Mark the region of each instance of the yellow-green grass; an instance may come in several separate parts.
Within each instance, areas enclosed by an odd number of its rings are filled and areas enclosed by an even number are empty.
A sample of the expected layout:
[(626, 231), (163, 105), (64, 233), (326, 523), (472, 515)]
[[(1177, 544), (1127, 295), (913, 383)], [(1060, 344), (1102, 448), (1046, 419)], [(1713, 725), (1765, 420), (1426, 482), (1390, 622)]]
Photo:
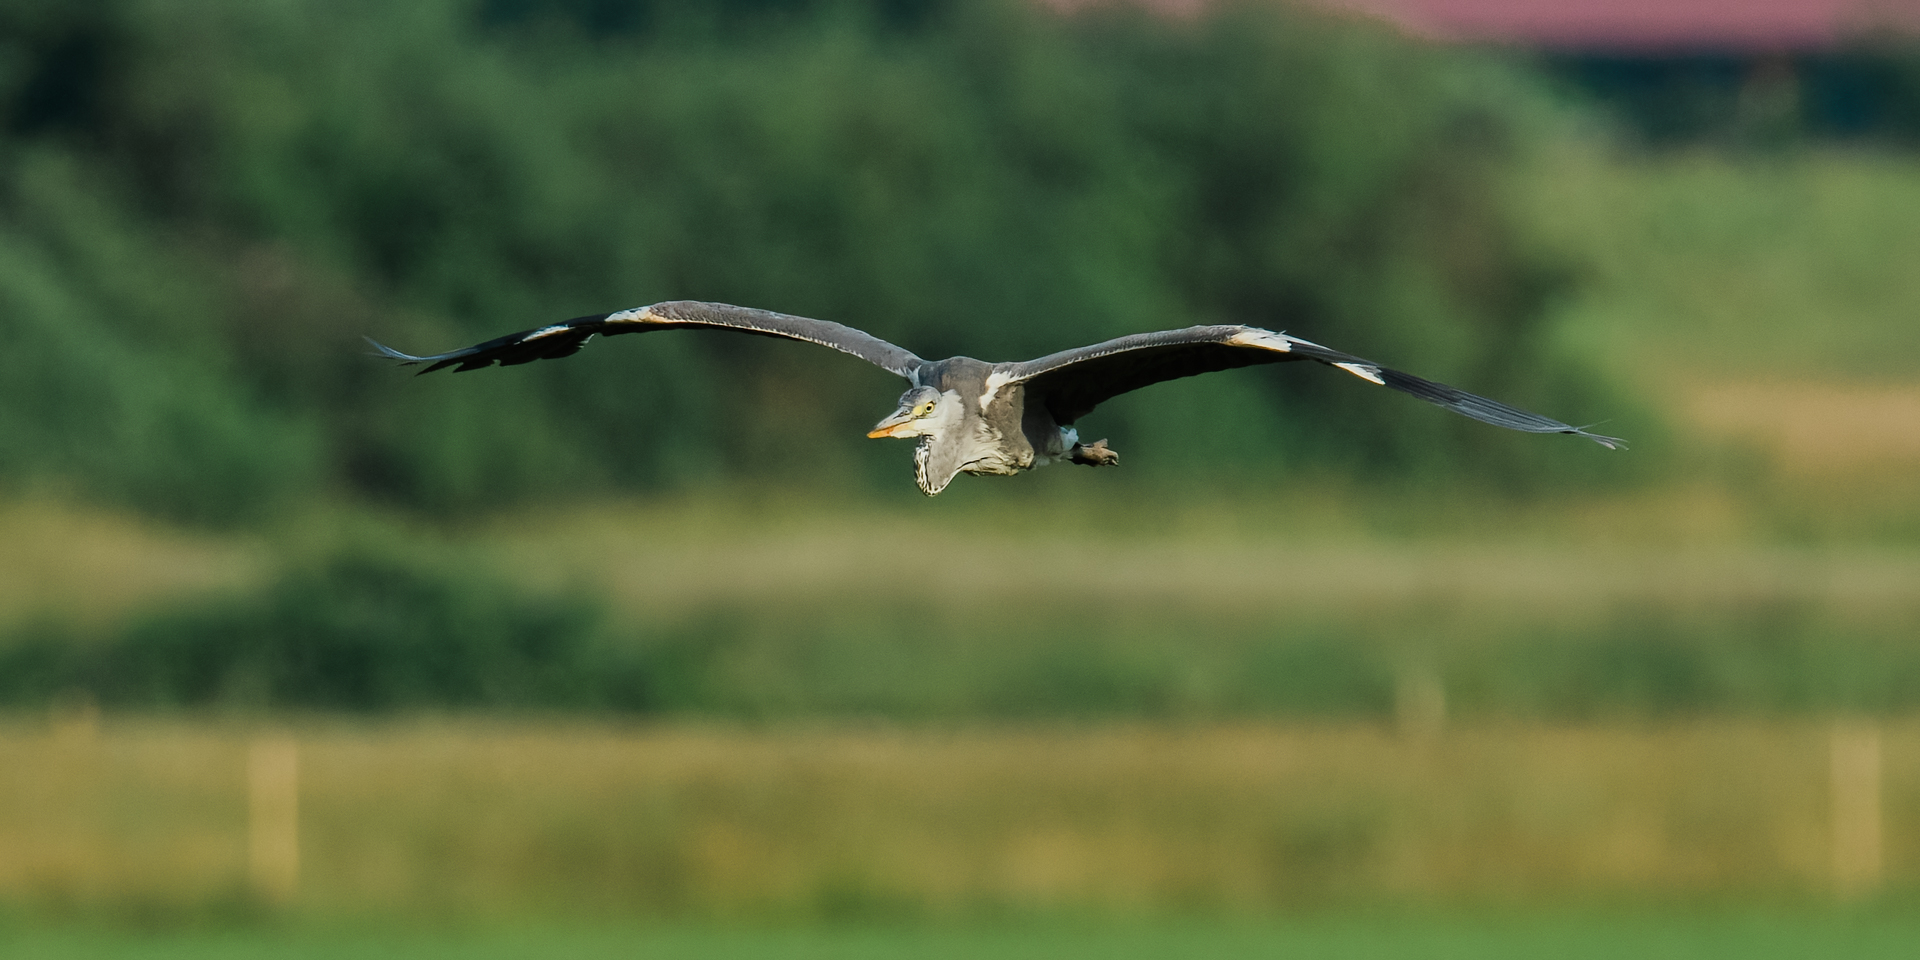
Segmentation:
[[(1841, 623), (1895, 623), (1920, 609), (1920, 553), (1898, 538), (1779, 537), (1756, 529), (1753, 504), (1706, 486), (1515, 505), (1413, 496), (1394, 503), (1296, 485), (1258, 503), (1153, 504), (1098, 497), (1001, 504), (991, 510), (837, 504), (809, 512), (796, 504), (707, 498), (620, 502), (516, 514), (458, 530), (385, 525), (382, 535), (481, 560), (527, 589), (603, 596), (625, 623), (668, 625), (730, 609), (836, 606), (852, 617), (862, 609), (912, 608), (948, 617), (990, 607), (1021, 610), (1040, 623), (1107, 611), (1205, 617), (1218, 626), (1332, 617), (1366, 625), (1391, 625), (1416, 610), (1430, 633), (1454, 622), (1479, 627), (1550, 620), (1563, 626), (1596, 622), (1625, 609), (1705, 610), (1777, 602), (1821, 611)], [(324, 517), (274, 541), (191, 533), (76, 506), (0, 502), (0, 626), (47, 614), (106, 622), (179, 598), (251, 588), (336, 536), (342, 517)]]
[(825, 603), (874, 608), (904, 604), (940, 613), (1009, 607), (1066, 620), (1102, 609), (1202, 612), (1217, 625), (1334, 611), (1353, 618), (1424, 608), (1429, 628), (1453, 616), (1475, 622), (1552, 619), (1565, 625), (1629, 607), (1704, 608), (1767, 600), (1831, 608), (1839, 616), (1882, 621), (1910, 616), (1920, 602), (1920, 553), (1902, 544), (1756, 543), (1735, 502), (1707, 491), (1620, 500), (1602, 498), (1531, 510), (1459, 507), (1434, 530), (1368, 529), (1364, 506), (1296, 490), (1259, 505), (1202, 504), (1186, 510), (1096, 501), (977, 513), (846, 510), (758, 514), (713, 503), (627, 504), (512, 518), (462, 541), (529, 585), (557, 589), (584, 584), (630, 616), (658, 622), (724, 607)]
[(47, 497), (0, 497), (0, 628), (37, 616), (52, 615), (94, 623), (110, 621), (145, 606), (179, 596), (242, 588), (259, 582), (268, 553), (251, 539), (175, 529), (134, 515)]
[[(875, 727), (756, 728), (487, 722), (312, 723), (292, 728), (298, 751), (298, 888), (286, 910), (296, 917), (479, 920), (510, 917), (943, 918), (1041, 914), (1110, 916), (1255, 915), (1358, 904), (1503, 907), (1604, 903), (1697, 906), (1761, 900), (1811, 906), (1909, 888), (1920, 875), (1920, 723), (1878, 726), (1881, 826), (1861, 825), (1858, 776), (1835, 806), (1833, 727), (1824, 722), (1390, 728), (1368, 725), (898, 729)], [(216, 917), (249, 910), (248, 729), (240, 725), (79, 717), (53, 727), (16, 720), (0, 736), (0, 902), (31, 916)], [(1877, 828), (1880, 866), (1836, 851), (1836, 837)]]
[[(1817, 714), (1838, 708), (1894, 715), (1914, 708), (1911, 625), (1920, 621), (1920, 553), (1907, 544), (1767, 538), (1742, 527), (1740, 505), (1708, 491), (1577, 505), (1560, 517), (1543, 505), (1509, 511), (1460, 503), (1443, 521), (1396, 521), (1418, 507), (1358, 504), (1306, 490), (1283, 502), (1241, 509), (1215, 503), (1168, 511), (1095, 502), (1011, 505), (996, 511), (840, 507), (811, 514), (707, 501), (617, 504), (515, 517), (465, 530), (389, 529), (385, 536), (434, 543), (428, 554), (478, 559), (501, 574), (486, 589), (559, 594), (609, 610), (604, 635), (624, 678), (616, 702), (666, 715), (776, 718), (877, 716), (928, 724), (986, 717), (1388, 717), (1402, 683), (1434, 682), (1458, 718)], [(72, 690), (26, 689), (15, 702), (74, 701), (96, 676), (107, 702), (167, 706), (177, 694), (141, 696), (147, 680), (105, 667), (66, 674)], [(203, 616), (166, 634), (180, 658), (220, 654), (228, 620)], [(75, 577), (37, 595), (37, 609), (94, 612), (95, 582)], [(243, 572), (265, 581), (310, 543)], [(244, 671), (214, 686), (246, 690)]]
[(292, 960), (495, 960), (633, 958), (758, 960), (894, 960), (908, 956), (928, 960), (1054, 960), (1201, 957), (1213, 959), (1299, 957), (1317, 960), (1537, 960), (1616, 960), (1627, 957), (1757, 960), (1845, 957), (1857, 960), (1909, 958), (1920, 927), (1911, 916), (1800, 913), (1657, 915), (1590, 913), (1527, 918), (1380, 914), (1304, 918), (1272, 923), (1069, 923), (978, 926), (593, 926), (489, 928), (454, 932), (283, 929), (155, 932), (87, 930), (34, 930), (10, 936), (0, 927), (0, 944), (14, 960), (217, 960), (270, 956)]

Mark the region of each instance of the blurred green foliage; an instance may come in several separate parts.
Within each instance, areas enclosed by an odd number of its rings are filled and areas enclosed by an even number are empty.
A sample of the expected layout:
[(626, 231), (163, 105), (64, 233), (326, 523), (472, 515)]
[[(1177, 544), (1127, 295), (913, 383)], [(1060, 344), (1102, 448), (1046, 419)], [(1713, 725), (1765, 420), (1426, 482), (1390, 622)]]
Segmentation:
[(1825, 714), (1835, 710), (1894, 716), (1920, 708), (1920, 658), (1898, 624), (1862, 625), (1819, 605), (1759, 604), (1757, 608), (1627, 605), (1596, 623), (1481, 622), (1464, 636), (1429, 624), (1422, 640), (1421, 610), (1377, 611), (1369, 624), (1306, 610), (1276, 621), (1235, 624), (1197, 611), (1129, 609), (1083, 614), (1066, 624), (1036, 608), (996, 620), (991, 630), (959, 619), (921, 616), (908, 609), (847, 611), (844, 606), (715, 614), (641, 637), (655, 708), (676, 714), (761, 718), (869, 716), (906, 720), (1112, 718), (1215, 720), (1246, 717), (1391, 718), (1407, 707), (1408, 684), (1434, 684), (1450, 710), (1463, 716), (1573, 720)]
[[(567, 362), (415, 381), (365, 356), (362, 333), (423, 353), (570, 316), (677, 298), (725, 300), (848, 322), (932, 356), (1014, 359), (1130, 332), (1216, 321), (1247, 321), (1290, 331), (1574, 420), (1602, 416), (1603, 384), (1549, 347), (1541, 308), (1563, 285), (1561, 270), (1522, 249), (1497, 197), (1496, 181), (1532, 139), (1526, 83), (1479, 60), (1264, 4), (1221, 4), (1204, 20), (1171, 24), (1121, 8), (1065, 18), (1030, 3), (885, 0), (427, 0), (404, 4), (214, 0), (0, 1), (0, 440), (0, 485), (58, 484), (196, 522), (244, 522), (302, 498), (351, 498), (446, 514), (584, 491), (684, 487), (723, 476), (842, 487), (904, 482), (903, 451), (857, 440), (898, 386), (880, 371), (799, 345), (680, 334), (595, 348)], [(1302, 468), (1518, 482), (1597, 469), (1587, 451), (1502, 434), (1314, 369), (1205, 377), (1114, 402), (1088, 428), (1129, 449), (1149, 482), (1204, 459), (1273, 476)]]
[(640, 708), (652, 692), (631, 662), (608, 645), (598, 606), (581, 598), (531, 599), (477, 570), (358, 546), (286, 575), (254, 595), (207, 600), (157, 612), (105, 637), (81, 638), (53, 624), (21, 633), (0, 652), (0, 699), (18, 703), (78, 693), (118, 706), (173, 708), (382, 710), (435, 707)]
[(1453, 711), (1468, 716), (1567, 720), (1830, 713), (1902, 714), (1920, 707), (1920, 657), (1901, 618), (1866, 620), (1814, 601), (1665, 604), (1625, 601), (1606, 617), (1575, 623), (1477, 617), (1449, 627), (1419, 603), (1364, 612), (1301, 609), (1273, 619), (1209, 615), (1181, 605), (1094, 607), (1071, 615), (1015, 599), (983, 618), (902, 601), (832, 597), (812, 603), (726, 604), (671, 619), (616, 622), (590, 596), (534, 594), (456, 555), (369, 543), (348, 543), (247, 593), (186, 601), (92, 630), (54, 621), (11, 631), (0, 644), (0, 706), (42, 706), (77, 696), (116, 708), (246, 711), (308, 709), (372, 712), (482, 708), (616, 712), (758, 720), (853, 717), (917, 721), (1135, 718), (1209, 720), (1251, 717), (1391, 718), (1406, 707), (1407, 683), (1432, 684)]

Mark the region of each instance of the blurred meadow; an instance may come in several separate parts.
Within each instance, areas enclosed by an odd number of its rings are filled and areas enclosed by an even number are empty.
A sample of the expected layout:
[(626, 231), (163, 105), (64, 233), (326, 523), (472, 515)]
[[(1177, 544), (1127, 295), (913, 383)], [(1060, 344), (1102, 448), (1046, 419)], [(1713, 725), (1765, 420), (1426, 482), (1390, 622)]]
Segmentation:
[[(1868, 131), (1709, 125), (1683, 137), (1575, 84), (1550, 56), (1421, 42), (1372, 23), (1279, 4), (1223, 2), (1174, 18), (1130, 6), (880, 0), (432, 0), (400, 6), (292, 0), (0, 0), (0, 924), (9, 956), (348, 955), (460, 951), (765, 955), (1536, 955), (1881, 953), (1912, 942), (1920, 857), (1920, 209), (1920, 55), (1894, 42), (1849, 52), (1900, 109)], [(1630, 452), (1491, 429), (1323, 369), (1248, 369), (1169, 383), (1111, 401), (1080, 425), (1126, 454), (1124, 469), (961, 479), (934, 501), (913, 490), (909, 448), (860, 437), (897, 395), (890, 375), (806, 345), (687, 333), (594, 344), (570, 360), (417, 379), (367, 355), (361, 336), (428, 353), (558, 319), (668, 299), (717, 299), (852, 323), (924, 355), (1016, 359), (1146, 329), (1240, 321), (1287, 331), (1634, 441)]]

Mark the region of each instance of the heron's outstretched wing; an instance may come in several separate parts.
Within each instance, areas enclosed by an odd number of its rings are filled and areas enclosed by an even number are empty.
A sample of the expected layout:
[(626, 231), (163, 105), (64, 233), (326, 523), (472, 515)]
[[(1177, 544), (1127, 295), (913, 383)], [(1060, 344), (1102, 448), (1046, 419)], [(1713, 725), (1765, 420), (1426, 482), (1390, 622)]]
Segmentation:
[(1134, 335), (1061, 352), (1027, 362), (1003, 365), (994, 376), (1003, 383), (1025, 383), (1029, 402), (1043, 402), (1057, 423), (1071, 424), (1108, 398), (1162, 381), (1250, 365), (1310, 359), (1336, 367), (1367, 381), (1406, 393), (1483, 422), (1525, 432), (1574, 434), (1614, 449), (1625, 445), (1622, 441), (1395, 370), (1282, 333), (1238, 325), (1214, 325)]
[(601, 315), (586, 316), (506, 336), (461, 349), (429, 356), (410, 356), (368, 339), (381, 355), (409, 364), (427, 363), (421, 374), (452, 366), (459, 372), (497, 364), (504, 366), (567, 356), (579, 351), (594, 335), (608, 336), (668, 329), (707, 328), (810, 342), (850, 354), (910, 380), (924, 361), (908, 351), (859, 330), (841, 324), (732, 305), (691, 301), (673, 301)]

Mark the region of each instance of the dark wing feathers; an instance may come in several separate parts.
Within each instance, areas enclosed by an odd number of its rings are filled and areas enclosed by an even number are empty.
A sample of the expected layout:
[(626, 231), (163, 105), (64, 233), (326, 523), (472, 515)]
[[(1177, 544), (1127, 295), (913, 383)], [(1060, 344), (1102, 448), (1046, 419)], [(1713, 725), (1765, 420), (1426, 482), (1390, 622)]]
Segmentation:
[(607, 314), (588, 316), (510, 335), (446, 353), (424, 356), (410, 356), (368, 339), (381, 355), (409, 364), (426, 364), (420, 374), (452, 366), (459, 372), (496, 364), (505, 366), (568, 356), (578, 351), (595, 335), (609, 336), (681, 328), (707, 328), (814, 343), (856, 356), (910, 380), (923, 361), (908, 351), (859, 330), (836, 323), (723, 304), (688, 301), (675, 301)]
[(1422, 399), (1482, 422), (1525, 432), (1570, 434), (1585, 437), (1610, 448), (1624, 447), (1624, 442), (1442, 384), (1386, 368), (1364, 359), (1281, 333), (1237, 325), (1218, 325), (1134, 335), (1003, 367), (1015, 382), (1025, 383), (1029, 402), (1044, 402), (1057, 423), (1070, 424), (1107, 399), (1157, 382), (1242, 366), (1308, 359), (1337, 367), (1357, 377)]
[[(1442, 384), (1404, 373), (1282, 333), (1238, 325), (1215, 325), (1140, 334), (1061, 352), (1027, 362), (997, 365), (995, 376), (1026, 385), (1028, 402), (1044, 402), (1057, 424), (1072, 424), (1109, 398), (1162, 381), (1245, 366), (1310, 359), (1489, 424), (1533, 433), (1564, 433), (1585, 437), (1613, 449), (1623, 442)], [(857, 329), (836, 323), (717, 303), (674, 301), (614, 313), (582, 317), (436, 355), (410, 356), (369, 340), (381, 355), (409, 364), (426, 364), (421, 374), (449, 367), (464, 371), (497, 364), (505, 366), (572, 355), (596, 335), (608, 336), (675, 328), (708, 328), (809, 342), (850, 354), (913, 381), (924, 361), (910, 352)]]
[(1448, 386), (1388, 368), (1377, 368), (1387, 387), (1419, 398), (1480, 421), (1513, 430), (1535, 433), (1563, 433), (1585, 437), (1611, 449), (1625, 448), (1625, 441), (1618, 438), (1598, 435), (1556, 420)]
[(369, 338), (365, 338), (380, 354), (408, 365), (426, 363), (420, 375), (454, 365), (457, 372), (476, 369), (495, 364), (506, 366), (567, 356), (579, 351), (595, 334), (604, 332), (605, 315), (596, 315), (508, 335), (465, 348), (435, 355), (415, 356), (402, 353)]
[(1108, 399), (1161, 381), (1288, 359), (1262, 351), (1242, 349), (1226, 341), (1246, 328), (1235, 326), (1211, 326), (1139, 334), (1064, 351), (1024, 363), (1008, 365), (1016, 382), (1025, 382), (1030, 403), (1036, 396), (1044, 401), (1057, 424), (1070, 425)]

